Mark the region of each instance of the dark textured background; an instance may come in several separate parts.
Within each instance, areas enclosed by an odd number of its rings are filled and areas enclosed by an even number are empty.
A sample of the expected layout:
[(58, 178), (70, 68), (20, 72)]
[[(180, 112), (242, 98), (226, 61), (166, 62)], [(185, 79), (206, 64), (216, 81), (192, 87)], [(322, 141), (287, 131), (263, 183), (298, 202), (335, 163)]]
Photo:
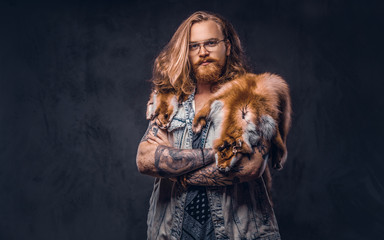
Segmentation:
[(383, 4), (376, 2), (325, 0), (205, 1), (96, 1), (67, 3), (4, 1), (0, 5), (0, 239), (61, 240), (100, 240), (145, 239), (146, 218), (153, 179), (137, 172), (135, 158), (137, 146), (146, 127), (145, 108), (150, 88), (149, 81), (153, 60), (184, 18), (196, 10), (210, 10), (220, 13), (233, 23), (243, 42), (250, 62), (255, 72), (270, 71), (282, 75), (291, 86), (294, 113), (292, 130), (289, 137), (289, 159), (283, 171), (275, 173), (274, 203), (282, 237), (286, 240), (301, 239), (382, 239), (384, 234), (383, 131), (383, 48)]

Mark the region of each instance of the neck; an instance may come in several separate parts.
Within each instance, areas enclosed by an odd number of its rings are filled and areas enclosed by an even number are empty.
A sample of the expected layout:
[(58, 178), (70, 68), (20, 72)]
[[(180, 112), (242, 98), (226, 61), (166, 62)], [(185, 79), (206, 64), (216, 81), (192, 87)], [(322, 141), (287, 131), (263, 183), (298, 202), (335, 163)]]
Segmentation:
[(196, 93), (197, 94), (201, 94), (212, 93), (211, 88), (212, 90), (212, 85), (214, 84), (210, 83), (205, 83), (197, 82)]

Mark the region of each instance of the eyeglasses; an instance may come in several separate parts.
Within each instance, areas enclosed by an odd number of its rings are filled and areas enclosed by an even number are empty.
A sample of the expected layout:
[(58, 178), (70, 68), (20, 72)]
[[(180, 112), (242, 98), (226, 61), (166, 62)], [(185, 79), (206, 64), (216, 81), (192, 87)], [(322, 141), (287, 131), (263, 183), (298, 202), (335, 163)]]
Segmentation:
[(215, 39), (210, 39), (208, 40), (196, 42), (193, 42), (189, 44), (189, 49), (191, 53), (198, 53), (200, 50), (202, 45), (208, 52), (211, 52), (216, 50), (219, 43), (223, 41), (225, 41), (225, 39), (221, 40)]

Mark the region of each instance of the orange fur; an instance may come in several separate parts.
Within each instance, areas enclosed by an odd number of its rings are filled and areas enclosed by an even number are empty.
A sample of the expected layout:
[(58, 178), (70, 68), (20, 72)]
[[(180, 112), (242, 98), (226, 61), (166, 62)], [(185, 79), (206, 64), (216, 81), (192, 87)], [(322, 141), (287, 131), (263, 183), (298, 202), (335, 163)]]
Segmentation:
[[(213, 120), (216, 116), (210, 116), (212, 104), (216, 101), (221, 101), (223, 106), (220, 112), (222, 112), (221, 131), (220, 135), (214, 142), (214, 148), (218, 153), (217, 163), (218, 167), (227, 171), (234, 163), (231, 161), (237, 161), (236, 156), (239, 152), (244, 154), (253, 152), (250, 139), (243, 139), (251, 134), (258, 134), (258, 143), (254, 144), (260, 144), (263, 139), (272, 141), (271, 153), (272, 165), (275, 169), (281, 169), (286, 160), (287, 155), (286, 142), (286, 138), (290, 127), (291, 117), (291, 104), (288, 86), (284, 80), (276, 75), (268, 73), (258, 75), (254, 74), (248, 74), (224, 84), (220, 89), (195, 116), (193, 124), (193, 128), (195, 132), (199, 132), (208, 119)], [(270, 124), (274, 123), (275, 126), (262, 126), (265, 119), (274, 119), (265, 124)], [(249, 134), (243, 134), (248, 131), (252, 123), (256, 125), (256, 129), (252, 130)], [(274, 130), (272, 135), (265, 130)]]
[(169, 124), (175, 114), (177, 106), (177, 101), (175, 96), (173, 92), (165, 93), (158, 93), (156, 90), (151, 94), (149, 102), (147, 104), (147, 120), (155, 120), (156, 124), (162, 129), (165, 129), (169, 127)]
[[(222, 85), (218, 90), (195, 116), (193, 123), (193, 128), (194, 132), (200, 132), (202, 128), (210, 120), (215, 124), (219, 125), (220, 133), (214, 141), (213, 146), (217, 153), (217, 166), (222, 170), (228, 171), (236, 162), (242, 154), (248, 154), (253, 152), (253, 147), (261, 144), (263, 140), (272, 142), (270, 153), (270, 157), (272, 160), (272, 166), (276, 169), (281, 169), (287, 158), (286, 139), (289, 131), (291, 120), (291, 102), (287, 83), (280, 77), (276, 75), (268, 73), (260, 74), (253, 74), (249, 73)], [(172, 93), (165, 94), (153, 93), (148, 105), (147, 116), (148, 119), (155, 119), (159, 126), (163, 128), (167, 128), (174, 114), (176, 105), (170, 102), (175, 99)]]

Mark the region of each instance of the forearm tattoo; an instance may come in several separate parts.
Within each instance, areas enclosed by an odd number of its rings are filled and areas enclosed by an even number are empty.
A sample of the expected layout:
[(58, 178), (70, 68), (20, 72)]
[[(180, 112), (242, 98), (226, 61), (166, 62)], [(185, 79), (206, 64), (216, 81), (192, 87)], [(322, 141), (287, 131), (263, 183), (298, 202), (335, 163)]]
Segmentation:
[[(179, 180), (184, 187), (188, 185), (209, 186), (221, 186), (232, 185), (238, 183), (242, 181), (248, 181), (245, 172), (244, 174), (245, 169), (243, 165), (237, 165), (232, 168), (230, 172), (223, 172), (218, 170), (217, 166), (213, 163), (205, 167), (181, 176)], [(268, 155), (269, 151), (269, 143), (263, 141), (258, 144), (255, 148), (259, 155), (265, 161)], [(254, 161), (251, 154), (244, 154), (245, 159), (248, 159), (248, 161)]]
[(159, 129), (155, 122), (153, 121), (154, 122), (150, 122), (148, 127), (145, 133), (140, 142), (143, 142), (148, 140), (148, 135), (152, 133), (155, 136), (157, 136), (157, 133)]
[(155, 167), (159, 175), (163, 177), (173, 177), (181, 175), (205, 166), (213, 162), (214, 160), (214, 150), (210, 149), (179, 149), (167, 146), (159, 145), (156, 150), (155, 155)]
[(223, 172), (219, 171), (215, 164), (211, 164), (211, 165), (193, 172), (186, 174), (181, 180), (183, 185), (188, 185), (211, 186), (223, 186), (235, 184), (240, 182), (240, 178), (237, 176), (243, 169), (242, 165), (231, 169), (231, 172)]

